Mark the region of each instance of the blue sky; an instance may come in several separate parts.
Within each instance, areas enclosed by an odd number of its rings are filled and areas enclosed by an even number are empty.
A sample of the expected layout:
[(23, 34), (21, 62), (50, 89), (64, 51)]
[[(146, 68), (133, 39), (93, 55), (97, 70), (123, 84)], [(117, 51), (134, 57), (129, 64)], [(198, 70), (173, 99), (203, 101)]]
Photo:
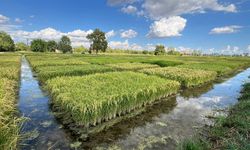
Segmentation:
[(87, 34), (92, 32), (93, 29), (98, 28), (108, 33), (107, 37), (109, 42), (109, 46), (113, 48), (130, 49), (153, 49), (156, 44), (163, 44), (167, 47), (175, 47), (179, 50), (200, 49), (206, 52), (216, 52), (231, 53), (250, 52), (250, 0), (155, 0), (76, 0), (68, 1), (52, 0), (35, 0), (37, 1), (25, 0), (20, 1), (14, 0), (0, 0), (0, 30), (3, 30), (11, 34), (15, 41), (22, 41), (31, 40), (35, 38), (43, 38), (47, 40), (58, 40), (61, 35), (68, 35), (71, 39), (74, 46), (84, 45), (88, 47), (89, 43), (86, 38)]

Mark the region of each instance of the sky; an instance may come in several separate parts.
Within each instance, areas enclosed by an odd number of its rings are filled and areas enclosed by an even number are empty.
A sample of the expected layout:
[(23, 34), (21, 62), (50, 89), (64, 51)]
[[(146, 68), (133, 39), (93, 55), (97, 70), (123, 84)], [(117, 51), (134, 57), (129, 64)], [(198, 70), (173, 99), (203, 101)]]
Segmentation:
[(250, 0), (83, 0), (73, 0), (69, 1), (53, 0), (37, 0), (33, 1), (29, 0), (0, 0), (0, 30), (9, 33), (16, 42), (29, 42), (33, 39), (40, 38), (47, 40), (54, 40), (58, 41), (62, 35), (66, 35), (70, 37), (73, 46), (78, 46), (82, 45), (88, 48), (90, 44), (86, 37), (89, 33), (92, 33), (94, 29), (98, 28), (105, 32), (110, 47), (116, 49), (151, 50), (158, 44), (162, 44), (168, 47), (175, 47), (178, 51), (201, 50), (205, 53), (213, 53), (234, 54), (250, 52)]

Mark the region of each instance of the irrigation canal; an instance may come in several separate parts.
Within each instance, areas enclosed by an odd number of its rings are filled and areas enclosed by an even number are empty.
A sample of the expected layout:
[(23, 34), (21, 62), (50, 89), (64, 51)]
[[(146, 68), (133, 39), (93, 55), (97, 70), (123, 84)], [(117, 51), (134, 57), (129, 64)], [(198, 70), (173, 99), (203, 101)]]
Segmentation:
[(69, 131), (63, 128), (63, 126), (57, 121), (49, 107), (49, 97), (46, 92), (42, 90), (36, 77), (33, 76), (32, 70), (27, 60), (23, 56), (21, 68), (21, 81), (19, 93), (19, 103), (18, 107), (21, 114), (29, 119), (23, 126), (22, 133), (29, 134), (29, 138), (20, 144), (20, 148), (25, 150), (32, 149), (46, 150), (49, 149), (73, 149), (81, 144), (81, 146), (77, 149), (93, 149), (97, 148), (102, 149), (106, 149), (110, 148), (127, 150), (128, 149), (175, 149), (178, 143), (185, 138), (190, 137), (195, 134), (200, 127), (212, 123), (208, 116), (220, 113), (220, 110), (224, 109), (236, 103), (243, 85), (247, 81), (250, 74), (250, 68), (234, 76), (219, 83), (211, 84), (201, 88), (185, 90), (178, 95), (161, 101), (152, 106), (148, 106), (143, 113), (129, 119), (124, 120), (110, 128), (100, 133), (90, 136), (87, 141), (75, 142), (77, 139), (70, 135)]

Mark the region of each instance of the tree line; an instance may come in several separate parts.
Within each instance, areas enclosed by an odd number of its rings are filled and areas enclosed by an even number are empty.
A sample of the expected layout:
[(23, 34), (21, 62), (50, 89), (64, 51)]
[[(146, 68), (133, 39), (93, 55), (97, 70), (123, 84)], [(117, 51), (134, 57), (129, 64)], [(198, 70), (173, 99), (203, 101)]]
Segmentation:
[[(104, 32), (98, 29), (95, 29), (92, 33), (87, 35), (87, 40), (88, 38), (91, 43), (90, 47), (91, 48), (87, 49), (82, 46), (83, 47), (72, 48), (70, 38), (66, 36), (62, 36), (60, 40), (57, 42), (53, 40), (45, 41), (47, 40), (39, 39), (35, 39), (31, 41), (30, 45), (21, 42), (15, 44), (11, 36), (4, 32), (0, 32), (0, 52), (3, 51), (3, 52), (12, 51), (30, 51), (28, 50), (35, 52), (53, 52), (60, 51), (64, 53), (72, 53), (73, 51), (78, 52), (84, 53), (86, 52), (90, 53), (90, 54), (95, 52), (96, 54), (101, 51), (102, 52), (113, 52), (112, 50), (108, 49), (108, 43)], [(165, 55), (180, 55), (180, 52), (177, 52), (174, 48), (170, 48), (166, 49), (163, 45), (157, 45), (154, 51), (148, 51), (144, 50), (139, 53), (134, 50), (130, 50), (129, 52), (131, 53), (138, 54), (144, 54)], [(120, 50), (120, 52), (125, 52), (125, 50)]]

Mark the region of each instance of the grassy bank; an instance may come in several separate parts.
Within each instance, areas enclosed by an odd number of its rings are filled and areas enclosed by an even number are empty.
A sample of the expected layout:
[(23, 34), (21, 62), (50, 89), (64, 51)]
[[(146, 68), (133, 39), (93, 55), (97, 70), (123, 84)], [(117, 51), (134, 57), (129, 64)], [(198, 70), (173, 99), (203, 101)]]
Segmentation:
[(220, 149), (225, 150), (223, 149), (242, 150), (249, 150), (250, 148), (250, 83), (246, 83), (242, 91), (242, 95), (239, 99), (239, 101), (236, 105), (231, 108), (230, 109), (229, 115), (226, 117), (217, 117), (216, 120), (215, 125), (208, 129), (207, 137), (201, 136), (198, 137), (193, 139), (188, 140), (184, 142), (180, 145), (180, 149), (185, 150), (195, 150), (216, 149)]
[(0, 54), (0, 149), (6, 150), (11, 149), (16, 149), (19, 138), (20, 125), (20, 121), (21, 121), (17, 116), (16, 104), (18, 84), (19, 84), (20, 62), (20, 56), (12, 54)]

